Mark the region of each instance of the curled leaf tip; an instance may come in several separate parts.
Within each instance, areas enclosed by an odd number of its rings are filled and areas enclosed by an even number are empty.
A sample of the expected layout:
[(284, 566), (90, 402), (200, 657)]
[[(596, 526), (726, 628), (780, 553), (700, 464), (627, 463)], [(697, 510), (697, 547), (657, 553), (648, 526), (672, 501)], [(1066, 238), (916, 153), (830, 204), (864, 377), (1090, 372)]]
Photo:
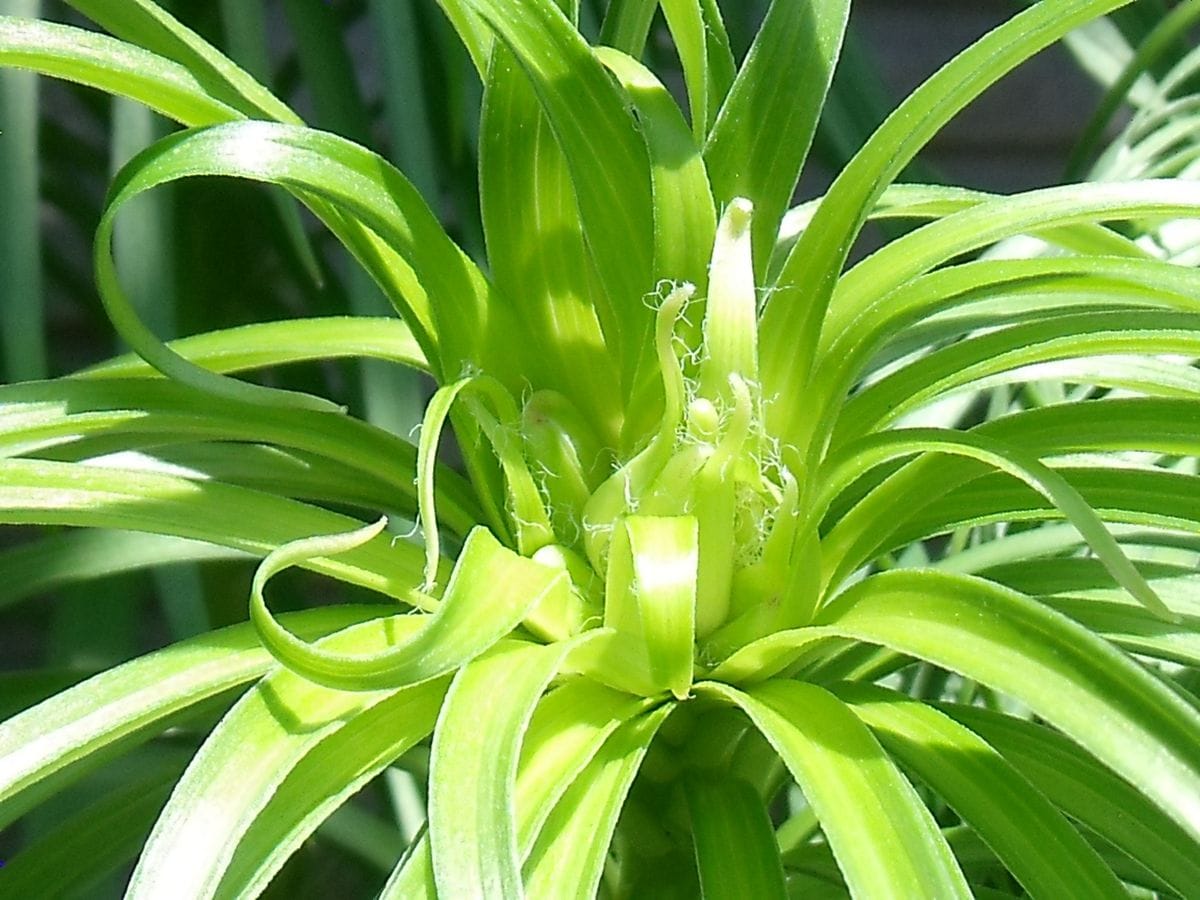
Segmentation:
[(376, 521), (348, 532), (311, 536), (283, 544), (272, 551), (262, 560), (255, 572), (252, 582), (250, 604), (250, 618), (263, 643), (271, 653), (282, 660), (286, 660), (288, 646), (300, 642), (278, 622), (268, 608), (264, 596), (265, 584), (276, 574), (292, 566), (299, 565), (318, 557), (333, 556), (350, 551), (372, 540), (386, 528), (388, 520), (385, 515)]

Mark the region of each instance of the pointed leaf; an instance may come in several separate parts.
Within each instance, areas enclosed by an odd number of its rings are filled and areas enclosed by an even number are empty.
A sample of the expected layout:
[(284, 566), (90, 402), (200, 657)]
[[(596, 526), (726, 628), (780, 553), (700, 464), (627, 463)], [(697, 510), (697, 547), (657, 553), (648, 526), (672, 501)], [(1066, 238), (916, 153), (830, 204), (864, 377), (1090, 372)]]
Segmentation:
[(741, 196), (754, 204), (753, 238), (756, 280), (761, 283), (778, 231), (812, 141), (840, 51), (850, 6), (848, 0), (811, 2), (796, 0), (774, 0), (751, 48), (719, 112), (704, 151), (716, 201), (722, 206)]
[(779, 397), (768, 409), (775, 431), (786, 440), (791, 438), (794, 419), (801, 413), (798, 393), (807, 379), (825, 311), (855, 237), (875, 200), (944, 124), (1003, 75), (1080, 24), (1124, 4), (1128, 0), (1044, 0), (995, 29), (945, 65), (897, 108), (837, 178), (813, 221), (791, 253), (775, 284), (781, 289), (769, 303), (763, 317), (763, 378), (766, 392)]

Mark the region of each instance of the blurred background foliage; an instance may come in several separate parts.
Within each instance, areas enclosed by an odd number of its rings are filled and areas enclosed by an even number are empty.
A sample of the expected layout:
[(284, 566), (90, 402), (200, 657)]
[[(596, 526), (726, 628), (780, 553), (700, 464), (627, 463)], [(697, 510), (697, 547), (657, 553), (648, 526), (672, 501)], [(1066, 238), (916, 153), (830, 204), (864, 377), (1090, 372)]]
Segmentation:
[[(381, 152), (408, 175), (468, 253), (482, 261), (482, 232), (476, 198), (476, 149), (481, 89), (468, 60), (433, 0), (172, 0), (163, 5), (261, 79), (314, 126), (342, 134)], [(7, 382), (61, 375), (120, 352), (92, 284), (91, 239), (114, 171), (168, 128), (157, 116), (132, 103), (21, 73), (1, 72), (0, 85), (0, 378)], [(180, 335), (291, 316), (389, 313), (389, 304), (335, 242), (279, 193), (244, 183), (204, 180), (159, 189), (122, 216), (115, 246), (122, 279), (157, 335)], [(249, 563), (225, 560), (99, 578), (82, 586), (40, 590), (36, 560), (19, 528), (0, 533), (0, 718), (82, 677), (157, 645), (245, 618)], [(1124, 61), (1116, 32), (1135, 47), (1171, 7), (1162, 0), (1141, 0), (1112, 17), (1107, 34), (1094, 31), (1038, 57), (960, 117), (907, 173), (907, 178), (1011, 192), (1060, 181), (1076, 138)], [(801, 182), (798, 199), (814, 198), (895, 103), (953, 53), (1014, 12), (1014, 0), (859, 0), (816, 145), (817, 163)], [(333, 852), (301, 851), (267, 892), (285, 896), (295, 883), (334, 884), (345, 897), (366, 893), (392, 863), (391, 849), (412, 784), (391, 779), (336, 814), (318, 836)], [(417, 424), (428, 387), (408, 372), (382, 363), (347, 362), (295, 367), (268, 375), (274, 382), (336, 398), (357, 415), (401, 435)], [(142, 781), (128, 782), (128, 760), (89, 779), (30, 817), (25, 829), (63, 828), (82, 793), (96, 796), (114, 784), (131, 785), (123, 802), (157, 805), (185, 758), (190, 733), (180, 730), (178, 759), (158, 753)], [(723, 3), (735, 52), (742, 55), (768, 0)], [(0, 0), (0, 13), (88, 24), (56, 0)], [(653, 25), (647, 60), (681, 91), (677, 62), (661, 23)], [(581, 21), (586, 34), (597, 39), (608, 0), (582, 0)], [(317, 603), (326, 585), (305, 584), (303, 574), (287, 573), (297, 584), (277, 594)], [(8, 855), (14, 836), (0, 837), (0, 858)], [(135, 848), (142, 835), (113, 835)]]

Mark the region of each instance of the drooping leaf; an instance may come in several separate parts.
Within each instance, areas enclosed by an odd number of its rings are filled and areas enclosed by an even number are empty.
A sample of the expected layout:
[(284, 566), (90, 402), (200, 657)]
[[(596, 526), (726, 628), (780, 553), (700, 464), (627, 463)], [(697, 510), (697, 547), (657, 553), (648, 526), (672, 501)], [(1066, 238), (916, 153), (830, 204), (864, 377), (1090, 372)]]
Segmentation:
[[(169, 722), (172, 717), (261, 675), (273, 665), (273, 659), (260, 645), (249, 623), (204, 634), (100, 673), (9, 720), (0, 725), (0, 821), (8, 823), (32, 802), (22, 794), (31, 789), (35, 799), (48, 795), (86, 767), (151, 736)], [(317, 637), (375, 617), (386, 611), (386, 607), (341, 606), (289, 615), (285, 620), (300, 634)]]
[[(141, 355), (158, 368), (204, 390), (268, 405), (282, 401), (276, 391), (233, 381), (197, 368), (166, 348), (132, 313), (114, 272), (108, 244), (113, 226), (122, 205), (141, 193), (183, 177), (223, 175), (284, 185), (307, 201), (315, 197), (314, 209), (337, 233), (342, 234), (372, 272), (381, 260), (356, 228), (368, 227), (403, 261), (403, 269), (390, 272), (383, 283), (391, 301), (398, 306), (435, 372), (458, 369), (464, 362), (482, 363), (498, 377), (506, 375), (504, 363), (488, 363), (489, 354), (501, 351), (493, 341), (481, 346), (482, 310), (489, 290), (478, 268), (450, 241), (426, 204), (402, 175), (378, 156), (334, 135), (293, 126), (261, 122), (244, 122), (173, 135), (153, 145), (124, 167), (112, 189), (95, 241), (98, 286), (119, 331)], [(301, 398), (286, 402), (310, 407), (314, 401)], [(503, 305), (489, 311), (493, 318), (502, 314)], [(330, 404), (322, 399), (316, 406), (325, 410)], [(350, 228), (348, 215), (358, 224)]]
[[(268, 676), (234, 706), (207, 738), (157, 822), (130, 881), (127, 897), (158, 897), (165, 891), (180, 891), (196, 897), (215, 896), (235, 851), (247, 852), (263, 872), (255, 877), (263, 882), (282, 861), (280, 849), (270, 845), (238, 846), (289, 773), (310, 753), (320, 753), (324, 741), (382, 703), (401, 707), (391, 721), (403, 722), (397, 753), (429, 733), (447, 686), (445, 678), (400, 691), (348, 692), (321, 687), (283, 669)], [(358, 653), (377, 652), (419, 629), (421, 622), (412, 618), (381, 619), (341, 631), (323, 640), (332, 649)], [(298, 840), (284, 846), (294, 849)]]
[(873, 686), (845, 684), (832, 689), (869, 726), (888, 752), (941, 795), (962, 818), (980, 834), (1033, 897), (1080, 893), (1098, 897), (1122, 897), (1126, 894), (1114, 875), (1068, 821), (990, 745), (925, 704)]
[(696, 690), (741, 707), (784, 760), (818, 817), (852, 894), (896, 898), (929, 892), (948, 897), (971, 897), (970, 891), (931, 814), (864, 725), (843, 703), (818, 686), (774, 679), (745, 692), (720, 683), (704, 682)]
[(264, 117), (300, 125), (300, 120), (291, 110), (234, 63), (159, 6), (147, 0), (135, 0), (115, 5), (104, 0), (68, 0), (72, 6), (114, 35), (179, 63), (215, 97), (246, 115), (258, 118)]
[(982, 736), (1054, 804), (1163, 878), (1184, 895), (1200, 876), (1194, 839), (1128, 782), (1120, 778), (1059, 733), (1047, 727), (996, 712), (950, 704), (940, 704), (943, 711)]

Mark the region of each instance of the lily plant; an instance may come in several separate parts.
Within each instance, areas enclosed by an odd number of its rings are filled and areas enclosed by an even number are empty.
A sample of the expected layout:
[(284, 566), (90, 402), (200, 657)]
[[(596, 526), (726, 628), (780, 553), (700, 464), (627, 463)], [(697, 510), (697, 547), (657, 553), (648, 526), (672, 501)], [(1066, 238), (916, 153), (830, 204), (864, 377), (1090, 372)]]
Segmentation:
[[(1200, 550), (1200, 275), (1143, 235), (1200, 212), (1200, 185), (1187, 179), (1116, 178), (1007, 196), (894, 181), (944, 123), (1016, 65), (1123, 0), (1042, 0), (982, 37), (906, 98), (815, 201), (789, 210), (846, 32), (849, 0), (774, 0), (744, 59), (734, 59), (716, 0), (614, 0), (595, 46), (580, 36), (577, 0), (439, 0), (483, 82), (479, 180), (487, 265), (462, 252), (406, 177), (368, 148), (307, 126), (261, 84), (149, 0), (69, 0), (110, 35), (43, 21), (0, 17), (0, 62), (130, 97), (184, 126), (134, 157), (114, 178), (95, 238), (95, 278), (114, 328), (136, 353), (66, 378), (0, 386), (0, 522), (82, 527), (18, 549), (41, 586), (120, 568), (233, 554), (257, 555), (247, 622), (188, 639), (88, 678), (0, 724), (0, 824), (7, 825), (95, 767), (201, 721), (208, 732), (181, 774), (154, 770), (125, 785), (153, 802), (110, 803), (89, 844), (46, 837), (0, 869), (0, 894), (34, 896), (120, 865), (116, 838), (154, 822), (127, 887), (127, 897), (254, 897), (336, 809), (383, 771), (426, 771), (427, 822), (407, 847), (398, 844), (381, 897), (771, 897), (1188, 896), (1200, 886), (1200, 640), (1195, 568)], [(125, 204), (164, 185), (206, 175), (281, 187), (333, 232), (388, 296), (399, 317), (286, 320), (164, 342), (139, 318), (114, 264), (112, 236)], [(347, 414), (330, 400), (235, 378), (248, 370), (354, 355), (427, 371), (437, 383), (415, 446)], [(273, 576), (293, 566), (370, 590), (385, 600), (275, 615)], [(687, 111), (639, 59), (660, 6), (682, 68)], [(907, 221), (904, 233), (851, 264), (864, 225), (882, 217)], [(439, 462), (439, 437), (451, 426), (464, 466)]]

